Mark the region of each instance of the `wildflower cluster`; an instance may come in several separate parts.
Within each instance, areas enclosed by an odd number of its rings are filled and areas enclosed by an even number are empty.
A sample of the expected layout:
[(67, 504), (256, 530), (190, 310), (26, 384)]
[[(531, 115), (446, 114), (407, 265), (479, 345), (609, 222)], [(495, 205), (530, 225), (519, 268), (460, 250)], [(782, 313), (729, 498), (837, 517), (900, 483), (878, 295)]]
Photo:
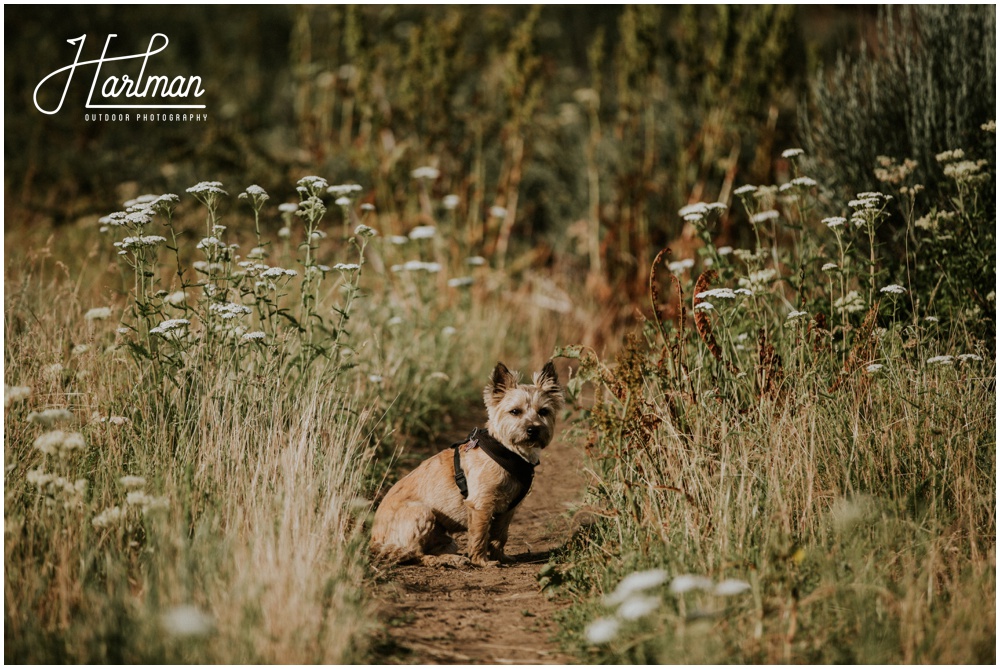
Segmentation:
[[(624, 623), (641, 620), (661, 607), (662, 597), (648, 593), (667, 582), (667, 573), (659, 568), (631, 573), (621, 580), (613, 592), (603, 598), (604, 607), (616, 607), (614, 615), (599, 618), (588, 624), (583, 633), (588, 642), (595, 645), (608, 644), (618, 637)], [(743, 580), (731, 578), (716, 583), (708, 577), (686, 574), (672, 578), (668, 591), (678, 599), (691, 592), (702, 591), (718, 597), (728, 597), (743, 594), (751, 590), (750, 584)]]
[(27, 386), (5, 386), (4, 398), (5, 408), (9, 407), (13, 404), (21, 402), (27, 399), (31, 394), (31, 387)]
[[(86, 451), (88, 445), (83, 435), (78, 432), (52, 428), (55, 424), (72, 420), (73, 414), (65, 409), (46, 409), (39, 412), (30, 412), (26, 419), (28, 423), (36, 424), (47, 430), (34, 438), (33, 449), (42, 455), (42, 461), (38, 466), (27, 471), (25, 479), (36, 491), (46, 510), (50, 512), (81, 509), (88, 484), (87, 479), (73, 476), (79, 464), (78, 456)], [(5, 400), (9, 403), (26, 400), (31, 390), (26, 387), (7, 388)]]
[[(91, 519), (91, 525), (96, 530), (113, 530), (121, 528), (133, 527), (135, 522), (140, 516), (144, 517), (169, 510), (170, 502), (167, 497), (152, 495), (146, 492), (147, 481), (143, 476), (126, 475), (119, 478), (119, 482), (125, 493), (125, 499), (124, 504), (107, 507), (94, 515)], [(129, 510), (133, 512), (131, 519)]]
[[(248, 186), (237, 198), (250, 206), (253, 214), (253, 245), (245, 252), (232, 238), (230, 228), (222, 222), (221, 207), (228, 195), (221, 182), (204, 181), (186, 190), (208, 211), (203, 235), (193, 248), (200, 257), (187, 262), (171, 215), (179, 200), (176, 195), (144, 196), (128, 203), (125, 209), (102, 219), (106, 231), (123, 231), (128, 234), (114, 243), (135, 273), (132, 306), (118, 330), (138, 360), (150, 360), (163, 372), (183, 366), (197, 348), (207, 347), (205, 360), (221, 359), (214, 351), (252, 342), (281, 341), (288, 345), (280, 348), (250, 348), (230, 359), (238, 366), (263, 363), (262, 355), (279, 355), (278, 364), (293, 364), (301, 373), (317, 358), (329, 355), (338, 346), (360, 278), (366, 243), (378, 233), (370, 226), (357, 221), (353, 236), (345, 232), (345, 239), (357, 254), (356, 261), (331, 263), (334, 267), (319, 262), (319, 242), (328, 236), (322, 224), (327, 208), (323, 198), (333, 197), (344, 212), (344, 221), (358, 218), (354, 204), (362, 189), (358, 184), (329, 185), (321, 176), (305, 176), (297, 182), (298, 203), (281, 203), (277, 208), (283, 224), (277, 232), (278, 239), (289, 239), (296, 217), (302, 223), (303, 237), (298, 256), (299, 270), (266, 263), (274, 244), (267, 239), (269, 194), (259, 185)], [(326, 278), (333, 269), (340, 273), (345, 303), (330, 315), (322, 310), (319, 297)], [(171, 248), (181, 285), (169, 290), (158, 290), (160, 251), (165, 247)], [(161, 219), (167, 235), (149, 234), (144, 228)], [(87, 319), (108, 318), (111, 310), (91, 310)], [(297, 308), (289, 302), (297, 297)]]

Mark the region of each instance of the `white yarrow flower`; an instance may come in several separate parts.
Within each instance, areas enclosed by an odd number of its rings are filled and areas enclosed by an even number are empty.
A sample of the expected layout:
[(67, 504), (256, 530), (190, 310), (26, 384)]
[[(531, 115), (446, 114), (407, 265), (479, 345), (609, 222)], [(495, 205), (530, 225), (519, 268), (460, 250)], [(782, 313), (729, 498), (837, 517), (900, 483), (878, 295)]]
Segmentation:
[(197, 249), (215, 248), (221, 246), (222, 242), (217, 237), (211, 236), (213, 237), (207, 237), (202, 239), (196, 246)]
[(714, 587), (712, 594), (719, 596), (731, 596), (741, 594), (750, 590), (751, 588), (750, 584), (744, 581), (736, 579), (725, 579)]
[(28, 398), (31, 394), (31, 388), (28, 386), (5, 386), (4, 400), (5, 402), (5, 408), (16, 402), (20, 402)]
[(51, 408), (38, 412), (32, 412), (28, 414), (27, 421), (48, 428), (60, 421), (67, 421), (73, 419), (73, 414), (66, 409), (58, 408)]
[(712, 580), (706, 577), (696, 575), (686, 574), (675, 577), (672, 581), (670, 587), (670, 591), (675, 594), (683, 594), (695, 590), (699, 590), (710, 591), (714, 586)]
[(141, 490), (132, 490), (126, 494), (126, 504), (130, 506), (135, 506), (140, 508), (144, 515), (150, 512), (163, 511), (169, 509), (169, 500), (165, 497), (158, 497), (150, 495)]
[(880, 289), (880, 292), (884, 293), (895, 294), (903, 294), (907, 292), (905, 288), (899, 285), (895, 284), (891, 284)]
[(33, 445), (38, 450), (47, 455), (57, 455), (65, 457), (72, 451), (85, 449), (86, 444), (82, 435), (76, 432), (68, 433), (61, 430), (58, 430), (45, 433), (36, 438)]
[(929, 358), (926, 362), (926, 364), (930, 365), (934, 364), (949, 365), (953, 364), (954, 357), (949, 355), (943, 355), (941, 356), (936, 356)]
[(709, 210), (708, 205), (702, 202), (696, 202), (682, 207), (677, 213), (686, 220), (688, 216), (694, 216), (695, 220), (699, 220), (703, 216), (708, 214)]
[(418, 226), (411, 230), (409, 234), (409, 239), (414, 240), (433, 238), (436, 234), (437, 230), (435, 226), (427, 225), (422, 226)]
[(84, 315), (84, 319), (90, 321), (107, 319), (111, 314), (111, 309), (108, 307), (100, 307), (96, 308), (93, 308), (87, 311)]
[(733, 289), (727, 288), (715, 288), (695, 294), (696, 299), (716, 298), (727, 299), (735, 299), (737, 295)]
[(117, 524), (125, 514), (123, 510), (116, 506), (113, 506), (103, 511), (92, 519), (91, 523), (95, 529), (104, 529)]
[[(247, 315), (253, 313), (250, 307), (237, 303), (229, 302), (231, 303), (214, 303), (209, 306), (209, 310), (226, 320), (232, 319), (242, 315)], [(286, 271), (281, 270), (283, 275)], [(280, 268), (271, 268), (275, 270)]]
[(834, 306), (838, 311), (843, 310), (849, 313), (856, 313), (867, 309), (867, 305), (864, 299), (856, 290), (851, 290), (846, 295), (834, 301)]
[(779, 212), (775, 210), (767, 210), (754, 214), (750, 219), (753, 224), (758, 224), (775, 220), (780, 216)]
[(361, 192), (363, 189), (361, 185), (357, 184), (341, 184), (337, 185), (331, 186), (327, 189), (328, 193), (337, 197), (344, 196), (349, 196), (353, 194)]
[(360, 265), (356, 263), (338, 263), (332, 268), (340, 271), (355, 271), (360, 269)]
[(176, 637), (189, 637), (206, 636), (214, 630), (215, 624), (213, 618), (192, 605), (181, 605), (173, 608), (161, 616), (161, 623), (164, 630), (170, 635)]
[(227, 195), (229, 194), (221, 188), (223, 184), (217, 181), (209, 181), (207, 182), (201, 182), (187, 189), (186, 192), (197, 195), (198, 194)]
[(185, 301), (186, 297), (185, 292), (181, 290), (171, 293), (164, 297), (164, 301), (172, 305), (176, 306), (181, 304)]
[(805, 154), (804, 150), (800, 148), (788, 148), (781, 153), (782, 157), (787, 159), (797, 157)]
[(621, 581), (613, 592), (604, 598), (604, 603), (609, 606), (619, 605), (631, 596), (658, 586), (665, 582), (667, 577), (666, 572), (660, 569), (651, 569), (630, 574)]
[(146, 480), (143, 476), (128, 475), (120, 477), (119, 482), (128, 490), (133, 490), (139, 488), (141, 488), (146, 485)]
[(140, 236), (136, 237), (132, 236), (124, 238), (121, 242), (117, 242), (113, 245), (124, 250), (127, 249), (152, 247), (167, 241), (165, 237), (154, 235), (149, 235), (145, 236)]
[(411, 176), (415, 179), (419, 179), (436, 180), (440, 175), (440, 171), (434, 167), (424, 166), (415, 169), (411, 172)]
[(315, 191), (326, 190), (328, 187), (328, 183), (325, 178), (314, 176), (305, 176), (297, 182), (297, 187)]
[(584, 631), (584, 635), (589, 643), (600, 645), (605, 644), (611, 641), (616, 637), (620, 627), (620, 621), (608, 618), (600, 618), (587, 625)]
[(693, 267), (695, 263), (694, 259), (689, 258), (668, 263), (668, 270), (674, 274), (678, 274)]
[(150, 334), (163, 334), (169, 331), (183, 327), (190, 324), (189, 319), (170, 319), (163, 322), (157, 326), (150, 329)]
[(645, 595), (633, 595), (624, 601), (617, 610), (617, 615), (624, 620), (637, 620), (648, 615), (657, 609), (661, 603), (659, 598)]

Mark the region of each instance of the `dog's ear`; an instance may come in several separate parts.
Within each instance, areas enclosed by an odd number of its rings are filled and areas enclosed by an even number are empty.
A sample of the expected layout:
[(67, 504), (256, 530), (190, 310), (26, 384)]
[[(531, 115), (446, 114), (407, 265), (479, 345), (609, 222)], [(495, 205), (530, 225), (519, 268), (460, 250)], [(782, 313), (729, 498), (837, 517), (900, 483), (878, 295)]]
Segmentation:
[(559, 388), (558, 375), (551, 360), (544, 365), (541, 371), (535, 374), (533, 380), (534, 384), (545, 390), (553, 390)]
[(484, 398), (488, 406), (491, 406), (498, 402), (508, 390), (517, 386), (518, 379), (502, 362), (498, 362), (491, 374), (490, 382), (484, 390)]
[(561, 398), (562, 394), (562, 390), (558, 381), (558, 375), (551, 360), (544, 365), (541, 371), (537, 372), (533, 378), (534, 384), (540, 389), (545, 392), (557, 395)]

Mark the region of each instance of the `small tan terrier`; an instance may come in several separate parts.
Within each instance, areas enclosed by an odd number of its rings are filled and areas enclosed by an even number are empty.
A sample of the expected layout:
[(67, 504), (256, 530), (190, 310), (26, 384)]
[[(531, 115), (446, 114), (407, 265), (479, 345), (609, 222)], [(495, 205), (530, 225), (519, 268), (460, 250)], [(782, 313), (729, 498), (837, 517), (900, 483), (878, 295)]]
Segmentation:
[[(534, 468), (540, 461), (540, 453), (552, 440), (557, 413), (564, 403), (563, 392), (551, 360), (534, 376), (532, 385), (520, 384), (518, 376), (501, 363), (497, 364), (483, 393), (488, 419), (485, 431), (477, 427), (465, 441), (426, 460), (391, 488), (376, 511), (372, 530), (371, 545), (373, 552), (381, 558), (397, 562), (417, 560), (424, 564), (458, 566), (470, 563), (480, 566), (492, 566), (511, 561), (504, 553), (510, 523), (516, 508), (530, 489)], [(450, 534), (468, 531), (467, 558), (457, 554), (457, 545)]]

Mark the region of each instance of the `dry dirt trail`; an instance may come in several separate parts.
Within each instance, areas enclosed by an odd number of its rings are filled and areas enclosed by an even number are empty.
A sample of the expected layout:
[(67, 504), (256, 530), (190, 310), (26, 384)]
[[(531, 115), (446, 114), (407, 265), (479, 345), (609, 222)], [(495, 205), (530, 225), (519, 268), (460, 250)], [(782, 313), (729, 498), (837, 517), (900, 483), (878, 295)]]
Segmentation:
[[(391, 568), (377, 584), (380, 620), (387, 626), (386, 637), (376, 650), (373, 662), (392, 664), (569, 664), (577, 660), (560, 652), (552, 637), (558, 628), (551, 615), (561, 607), (539, 591), (537, 571), (547, 562), (550, 552), (566, 542), (572, 531), (568, 508), (581, 500), (585, 489), (582, 451), (570, 440), (570, 430), (561, 423), (552, 443), (543, 453), (530, 494), (525, 499), (512, 521), (506, 553), (517, 562), (502, 567), (457, 569), (402, 565)], [(443, 435), (440, 446), (460, 441), (477, 422), (470, 419), (466, 428)], [(463, 537), (458, 538), (460, 549), (464, 549)]]

